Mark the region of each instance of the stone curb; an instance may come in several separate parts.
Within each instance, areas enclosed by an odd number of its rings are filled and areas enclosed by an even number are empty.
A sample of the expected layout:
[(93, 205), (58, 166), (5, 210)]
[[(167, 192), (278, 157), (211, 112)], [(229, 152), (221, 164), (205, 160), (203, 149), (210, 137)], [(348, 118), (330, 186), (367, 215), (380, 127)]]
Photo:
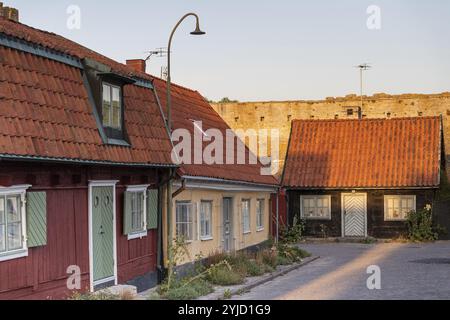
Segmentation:
[[(250, 291), (254, 288), (278, 278), (309, 264), (319, 259), (319, 255), (314, 257), (310, 257), (303, 260), (302, 262), (289, 267), (283, 270), (277, 271), (268, 275), (263, 277), (262, 279), (258, 279), (242, 286), (231, 290), (231, 297), (242, 294), (244, 292)], [(211, 297), (207, 300), (224, 300), (223, 293), (213, 295), (215, 294), (211, 294)]]

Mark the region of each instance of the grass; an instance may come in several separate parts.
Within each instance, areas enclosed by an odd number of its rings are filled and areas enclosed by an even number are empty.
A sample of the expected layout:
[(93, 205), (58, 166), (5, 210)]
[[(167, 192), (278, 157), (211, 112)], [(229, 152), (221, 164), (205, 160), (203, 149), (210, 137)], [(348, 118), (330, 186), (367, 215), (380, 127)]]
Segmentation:
[(194, 300), (202, 296), (208, 295), (214, 291), (211, 284), (203, 279), (200, 278), (193, 281), (189, 281), (191, 280), (187, 278), (180, 281), (174, 282), (171, 288), (169, 289), (162, 287), (159, 293), (161, 298), (172, 300)]
[(207, 280), (214, 284), (214, 285), (227, 286), (242, 284), (245, 280), (245, 276), (234, 268), (230, 268), (225, 265), (220, 265), (222, 266), (212, 267), (207, 276)]
[[(190, 276), (172, 283), (171, 288), (167, 288), (167, 284), (161, 286), (158, 293), (162, 299), (175, 300), (193, 300), (211, 293), (214, 291), (213, 286), (215, 285), (224, 287), (243, 284), (247, 277), (255, 277), (274, 272), (278, 266), (290, 265), (300, 261), (304, 258), (311, 256), (308, 252), (302, 250), (295, 246), (284, 244), (265, 248), (255, 253), (249, 252), (242, 252), (233, 254), (229, 254), (218, 252), (205, 259), (203, 268), (196, 268), (196, 274)], [(226, 290), (223, 299), (228, 299), (231, 291)]]
[(69, 300), (76, 301), (93, 301), (114, 300), (124, 300), (126, 299), (122, 299), (120, 296), (104, 293), (98, 293), (94, 294), (90, 293), (84, 293), (84, 294), (76, 292), (69, 299)]

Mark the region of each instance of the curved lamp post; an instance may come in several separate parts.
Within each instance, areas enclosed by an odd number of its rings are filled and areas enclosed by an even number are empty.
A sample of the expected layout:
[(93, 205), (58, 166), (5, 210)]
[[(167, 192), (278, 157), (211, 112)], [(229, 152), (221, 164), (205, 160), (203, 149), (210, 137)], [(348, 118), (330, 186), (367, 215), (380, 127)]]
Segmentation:
[[(172, 123), (171, 86), (171, 47), (173, 38), (176, 31), (183, 21), (187, 18), (191, 16), (196, 17), (196, 29), (190, 35), (202, 35), (207, 34), (200, 29), (200, 23), (198, 15), (194, 13), (189, 13), (184, 15), (175, 26), (170, 36), (168, 46), (168, 59), (167, 94), (167, 126), (170, 137), (172, 134)], [(171, 258), (171, 249), (173, 239), (172, 220), (173, 203), (172, 194), (172, 179), (170, 178), (168, 183), (167, 192), (167, 217), (168, 239), (168, 250), (169, 260), (173, 259)], [(169, 277), (168, 281), (171, 281), (170, 277), (172, 273), (170, 269), (172, 269), (172, 266), (170, 262), (169, 267)], [(173, 171), (171, 175), (172, 178)]]
[(194, 13), (188, 13), (181, 18), (174, 28), (170, 36), (168, 46), (168, 66), (167, 89), (167, 118), (169, 133), (172, 134), (172, 126), (171, 119), (172, 121), (171, 110), (171, 51), (172, 41), (175, 33), (178, 28), (185, 19), (191, 16), (196, 17), (196, 29), (189, 34), (194, 35), (203, 35), (207, 34), (200, 29), (200, 21), (198, 15)]

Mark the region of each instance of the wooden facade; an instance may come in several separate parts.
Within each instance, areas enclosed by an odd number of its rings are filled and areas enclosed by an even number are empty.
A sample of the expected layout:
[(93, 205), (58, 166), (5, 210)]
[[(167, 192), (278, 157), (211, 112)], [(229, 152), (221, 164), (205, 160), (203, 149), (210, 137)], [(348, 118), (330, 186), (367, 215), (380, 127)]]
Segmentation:
[(29, 249), (28, 257), (0, 262), (0, 299), (65, 299), (71, 294), (66, 283), (69, 276), (67, 270), (69, 266), (79, 266), (82, 274), (82, 290), (89, 290), (90, 282), (89, 262), (88, 187), (89, 181), (110, 180), (117, 180), (116, 198), (117, 255), (118, 283), (126, 283), (134, 279), (155, 273), (157, 265), (157, 230), (149, 230), (146, 238), (129, 240), (122, 233), (124, 192), (127, 186), (146, 184), (156, 187), (160, 178), (158, 169), (131, 169), (115, 167), (56, 165), (47, 164), (2, 162), (0, 170), (0, 185), (7, 186), (26, 184), (32, 185), (30, 192), (38, 191), (47, 193), (47, 245)]
[[(392, 195), (411, 195), (416, 197), (416, 207), (418, 210), (434, 202), (436, 190), (432, 189), (418, 190), (372, 190), (358, 190), (357, 194), (367, 194), (367, 235), (374, 238), (387, 239), (406, 235), (407, 231), (407, 226), (405, 221), (385, 221), (385, 204), (384, 197)], [(322, 238), (325, 237), (343, 237), (343, 226), (342, 215), (343, 211), (342, 194), (352, 193), (352, 191), (344, 190), (288, 190), (288, 211), (289, 225), (292, 225), (295, 217), (302, 220), (301, 211), (301, 196), (308, 196), (312, 195), (327, 196), (331, 196), (331, 219), (323, 220), (306, 220), (306, 236)]]

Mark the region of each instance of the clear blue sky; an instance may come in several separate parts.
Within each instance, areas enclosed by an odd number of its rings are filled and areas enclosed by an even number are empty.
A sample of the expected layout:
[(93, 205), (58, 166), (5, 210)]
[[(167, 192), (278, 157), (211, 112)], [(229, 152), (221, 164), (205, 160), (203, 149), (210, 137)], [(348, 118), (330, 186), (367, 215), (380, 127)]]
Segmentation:
[[(446, 0), (319, 0), (313, 1), (291, 0), (129, 0), (125, 1), (49, 0), (2, 0), (6, 4), (20, 9), (22, 23), (60, 34), (121, 62), (129, 58), (144, 58), (145, 51), (166, 45), (169, 34), (176, 21), (185, 13), (193, 10), (201, 16), (202, 27), (208, 34), (204, 37), (193, 37), (188, 35), (194, 25), (194, 21), (186, 21), (174, 40), (173, 69), (172, 76), (174, 81), (197, 90), (210, 99), (219, 99), (225, 96), (243, 101), (317, 99), (359, 92), (359, 74), (353, 66), (363, 62), (371, 62), (375, 68), (367, 73), (367, 93), (385, 92), (390, 93), (429, 93), (450, 91), (450, 1)], [(70, 4), (78, 5), (82, 11), (81, 30), (69, 30), (66, 26), (67, 17), (66, 10)], [(381, 7), (382, 30), (369, 30), (366, 25), (368, 5), (374, 5)], [(164, 60), (156, 58), (150, 62), (149, 72), (159, 75)]]

